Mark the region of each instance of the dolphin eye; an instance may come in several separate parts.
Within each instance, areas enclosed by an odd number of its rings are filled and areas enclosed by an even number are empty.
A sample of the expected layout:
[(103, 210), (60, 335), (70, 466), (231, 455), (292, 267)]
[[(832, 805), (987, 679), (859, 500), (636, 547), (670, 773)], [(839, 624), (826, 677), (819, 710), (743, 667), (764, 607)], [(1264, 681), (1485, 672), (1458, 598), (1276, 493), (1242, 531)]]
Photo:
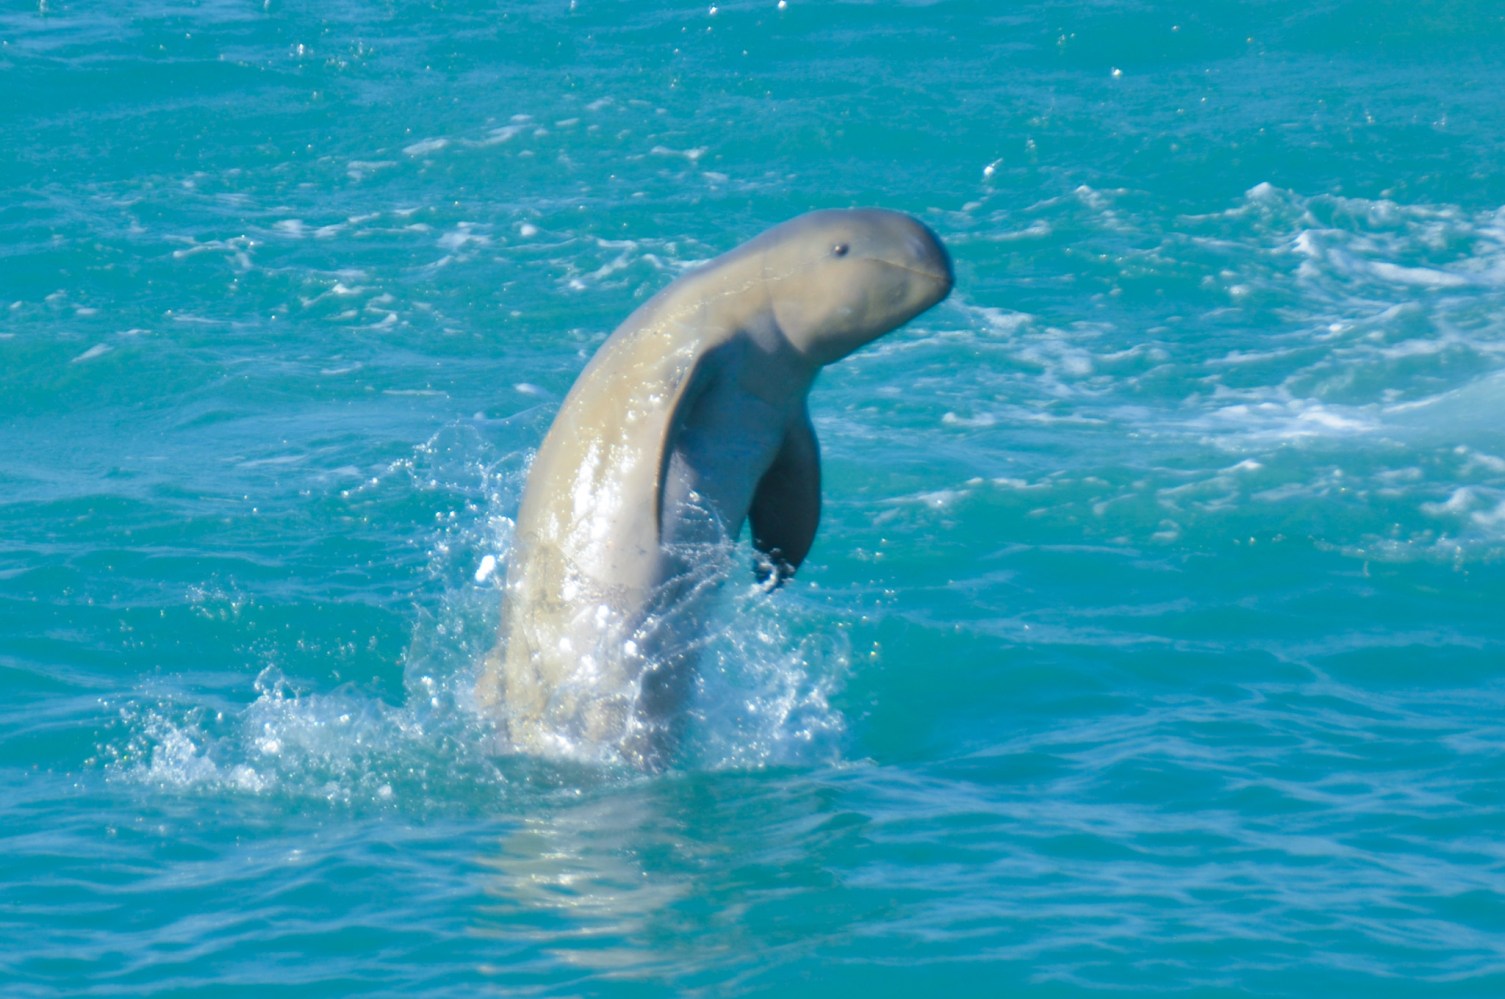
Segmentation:
[(831, 249), (832, 255), (836, 257), (844, 257), (849, 251), (849, 245), (843, 242), (838, 242), (833, 245)]

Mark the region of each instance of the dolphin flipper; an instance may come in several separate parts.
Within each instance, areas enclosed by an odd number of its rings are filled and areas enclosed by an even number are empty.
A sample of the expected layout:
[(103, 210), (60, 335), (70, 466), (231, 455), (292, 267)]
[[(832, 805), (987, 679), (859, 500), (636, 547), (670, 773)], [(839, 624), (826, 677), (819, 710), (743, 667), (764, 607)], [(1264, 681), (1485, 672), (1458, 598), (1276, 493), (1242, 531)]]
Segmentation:
[(714, 378), (714, 354), (701, 354), (681, 376), (673, 388), (669, 402), (670, 418), (664, 423), (664, 433), (658, 449), (659, 465), (653, 494), (650, 500), (655, 511), (656, 541), (662, 542), (664, 535), (664, 501), (667, 491), (667, 481), (674, 452), (674, 440), (695, 404), (710, 386)]
[[(819, 446), (806, 408), (802, 408), (798, 418), (792, 423), (772, 464), (759, 481), (749, 510), (752, 538), (755, 547), (770, 558), (779, 583), (793, 574), (811, 549), (819, 521), (821, 500)], [(769, 574), (764, 570), (759, 573), (764, 579)]]

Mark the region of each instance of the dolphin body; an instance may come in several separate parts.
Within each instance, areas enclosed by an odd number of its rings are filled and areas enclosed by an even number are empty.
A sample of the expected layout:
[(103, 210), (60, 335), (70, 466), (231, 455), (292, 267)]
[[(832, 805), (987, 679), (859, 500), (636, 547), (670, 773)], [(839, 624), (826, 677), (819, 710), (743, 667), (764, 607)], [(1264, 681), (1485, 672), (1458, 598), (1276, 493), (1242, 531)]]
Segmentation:
[(601, 346), (572, 387), (532, 463), (520, 507), (505, 588), (501, 639), (482, 666), (476, 699), (499, 717), (515, 747), (537, 754), (658, 766), (676, 743), (705, 597), (724, 578), (729, 546), (750, 520), (753, 544), (769, 559), (763, 571), (781, 580), (794, 572), (811, 548), (821, 510), (818, 446), (807, 408), (807, 394), (820, 369), (903, 324), (945, 298), (954, 282), (948, 253), (933, 232), (907, 214), (875, 209), (813, 211), (777, 226), (676, 280), (632, 313)]

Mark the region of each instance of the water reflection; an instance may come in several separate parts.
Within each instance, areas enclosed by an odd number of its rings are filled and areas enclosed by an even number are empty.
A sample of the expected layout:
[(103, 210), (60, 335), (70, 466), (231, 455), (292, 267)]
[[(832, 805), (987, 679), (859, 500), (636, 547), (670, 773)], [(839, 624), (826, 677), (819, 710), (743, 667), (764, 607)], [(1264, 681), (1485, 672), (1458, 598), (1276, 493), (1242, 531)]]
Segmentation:
[[(489, 902), (477, 912), (476, 933), (513, 945), (521, 938), (537, 951), (511, 955), (487, 971), (513, 984), (532, 961), (567, 965), (612, 979), (665, 979), (684, 987), (699, 971), (737, 967), (743, 954), (761, 953), (764, 964), (740, 974), (759, 974), (771, 966), (814, 954), (822, 945), (888, 910), (888, 904), (846, 883), (865, 846), (866, 817), (841, 813), (832, 772), (819, 779), (794, 779), (784, 773), (674, 774), (557, 788), (480, 862), (490, 874), (485, 890)], [(766, 964), (772, 946), (780, 957)]]

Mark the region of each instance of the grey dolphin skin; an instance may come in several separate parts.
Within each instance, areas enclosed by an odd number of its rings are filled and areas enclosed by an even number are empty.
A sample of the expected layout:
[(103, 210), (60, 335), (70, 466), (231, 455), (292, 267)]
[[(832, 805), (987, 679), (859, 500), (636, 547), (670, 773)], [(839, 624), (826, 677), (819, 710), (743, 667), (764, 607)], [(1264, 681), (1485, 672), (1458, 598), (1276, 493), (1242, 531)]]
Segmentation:
[(821, 509), (818, 449), (806, 397), (818, 371), (945, 299), (954, 281), (948, 254), (933, 232), (907, 214), (874, 209), (816, 211), (783, 223), (673, 282), (631, 314), (594, 355), (571, 389), (531, 465), (519, 512), (505, 590), (501, 639), (482, 667), (477, 702), (497, 715), (515, 748), (538, 754), (658, 766), (675, 744), (707, 594), (724, 578), (729, 546), (749, 521), (754, 545), (769, 559), (764, 571), (783, 579), (797, 569), (812, 545)]

